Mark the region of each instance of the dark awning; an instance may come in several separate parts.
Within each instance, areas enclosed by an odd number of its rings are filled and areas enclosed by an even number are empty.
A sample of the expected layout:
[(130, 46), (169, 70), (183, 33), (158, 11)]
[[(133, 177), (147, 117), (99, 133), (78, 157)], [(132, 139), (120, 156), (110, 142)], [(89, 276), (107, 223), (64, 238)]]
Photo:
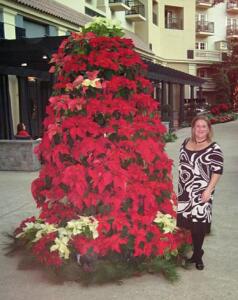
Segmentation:
[(179, 71), (174, 69), (150, 62), (146, 61), (146, 63), (148, 66), (148, 78), (150, 78), (150, 80), (159, 81), (163, 81), (172, 83), (189, 85), (196, 86), (200, 86), (206, 81), (196, 76), (191, 75), (187, 73)]
[[(42, 78), (50, 78), (48, 71), (49, 69), (49, 61), (52, 53), (56, 52), (61, 42), (66, 36), (56, 36), (54, 37), (30, 38), (26, 38), (14, 40), (0, 40), (0, 74), (16, 75), (21, 76), (34, 76)], [(147, 61), (145, 61), (148, 66), (148, 79), (155, 81), (161, 81), (198, 86), (202, 85), (205, 81), (198, 77), (157, 64)]]

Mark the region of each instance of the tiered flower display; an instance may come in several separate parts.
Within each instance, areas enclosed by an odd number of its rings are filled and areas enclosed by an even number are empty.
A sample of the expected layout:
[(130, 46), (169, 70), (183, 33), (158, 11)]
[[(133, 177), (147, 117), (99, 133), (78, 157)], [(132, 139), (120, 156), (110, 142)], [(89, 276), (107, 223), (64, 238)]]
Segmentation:
[[(145, 270), (157, 270), (152, 266), (159, 262), (167, 262), (178, 255), (178, 251), (189, 242), (189, 235), (175, 227), (176, 209), (176, 197), (173, 191), (171, 175), (172, 161), (164, 151), (163, 135), (165, 130), (158, 117), (158, 104), (151, 98), (152, 86), (145, 76), (146, 72), (144, 63), (135, 51), (132, 41), (121, 37), (122, 33), (121, 29), (115, 25), (108, 25), (108, 21), (104, 19), (89, 24), (80, 33), (73, 33), (61, 43), (57, 53), (53, 55), (51, 62), (55, 64), (49, 70), (56, 75), (53, 94), (49, 101), (46, 118), (44, 122), (44, 136), (36, 153), (43, 164), (38, 178), (32, 184), (32, 193), (40, 212), (39, 218), (26, 219), (15, 232), (16, 238), (28, 246), (35, 259), (48, 266), (56, 266), (63, 269), (67, 264), (77, 264), (82, 278), (84, 273), (95, 274), (110, 261), (110, 266), (117, 268), (119, 264), (126, 266), (125, 270), (132, 269), (131, 274)], [(121, 273), (113, 278), (124, 277)]]

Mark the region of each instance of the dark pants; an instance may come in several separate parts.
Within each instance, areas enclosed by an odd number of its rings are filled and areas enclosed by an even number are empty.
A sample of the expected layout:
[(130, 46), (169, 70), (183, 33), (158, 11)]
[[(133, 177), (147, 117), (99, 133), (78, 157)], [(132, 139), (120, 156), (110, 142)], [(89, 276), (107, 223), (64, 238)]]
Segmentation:
[(203, 231), (197, 232), (199, 231), (191, 231), (192, 237), (193, 250), (193, 254), (192, 256), (195, 261), (198, 262), (200, 261), (204, 252), (202, 249), (203, 243), (204, 242), (205, 232)]

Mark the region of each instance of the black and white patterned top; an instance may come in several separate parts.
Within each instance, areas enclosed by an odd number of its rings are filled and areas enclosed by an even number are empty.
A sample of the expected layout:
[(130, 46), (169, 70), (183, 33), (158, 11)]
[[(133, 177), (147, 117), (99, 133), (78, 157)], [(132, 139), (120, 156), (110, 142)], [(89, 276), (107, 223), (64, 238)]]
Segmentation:
[(189, 139), (186, 139), (182, 145), (179, 158), (179, 172), (178, 195), (177, 224), (179, 227), (183, 227), (188, 229), (192, 229), (191, 226), (199, 226), (199, 224), (210, 226), (212, 214), (212, 206), (213, 192), (209, 201), (205, 203), (201, 203), (201, 195), (208, 185), (213, 173), (223, 174), (223, 155), (221, 149), (215, 141), (202, 150), (195, 151), (186, 149), (186, 145)]

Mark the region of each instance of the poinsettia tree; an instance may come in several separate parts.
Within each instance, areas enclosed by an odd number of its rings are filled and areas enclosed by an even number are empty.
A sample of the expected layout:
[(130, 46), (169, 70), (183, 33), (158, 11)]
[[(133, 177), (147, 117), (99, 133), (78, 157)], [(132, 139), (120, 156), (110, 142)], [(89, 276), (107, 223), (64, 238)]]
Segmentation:
[[(73, 33), (61, 43), (57, 53), (52, 56), (53, 65), (50, 70), (56, 77), (53, 94), (50, 98), (44, 125), (44, 136), (37, 150), (42, 166), (39, 176), (32, 184), (32, 193), (40, 210), (39, 217), (24, 220), (15, 233), (17, 239), (25, 242), (36, 259), (47, 266), (57, 266), (62, 269), (68, 264), (78, 264), (81, 273), (95, 274), (102, 267), (109, 264), (112, 269), (123, 265), (125, 273), (132, 267), (130, 272), (159, 269), (165, 263), (178, 256), (179, 250), (190, 241), (188, 234), (176, 228), (176, 199), (173, 189), (171, 173), (172, 161), (164, 151), (164, 139), (165, 127), (161, 124), (158, 113), (158, 104), (152, 97), (152, 85), (145, 77), (146, 68), (130, 39), (122, 38), (122, 30), (116, 25), (112, 25), (105, 19), (98, 19), (88, 25), (80, 33)], [(118, 270), (122, 277), (122, 269)]]

